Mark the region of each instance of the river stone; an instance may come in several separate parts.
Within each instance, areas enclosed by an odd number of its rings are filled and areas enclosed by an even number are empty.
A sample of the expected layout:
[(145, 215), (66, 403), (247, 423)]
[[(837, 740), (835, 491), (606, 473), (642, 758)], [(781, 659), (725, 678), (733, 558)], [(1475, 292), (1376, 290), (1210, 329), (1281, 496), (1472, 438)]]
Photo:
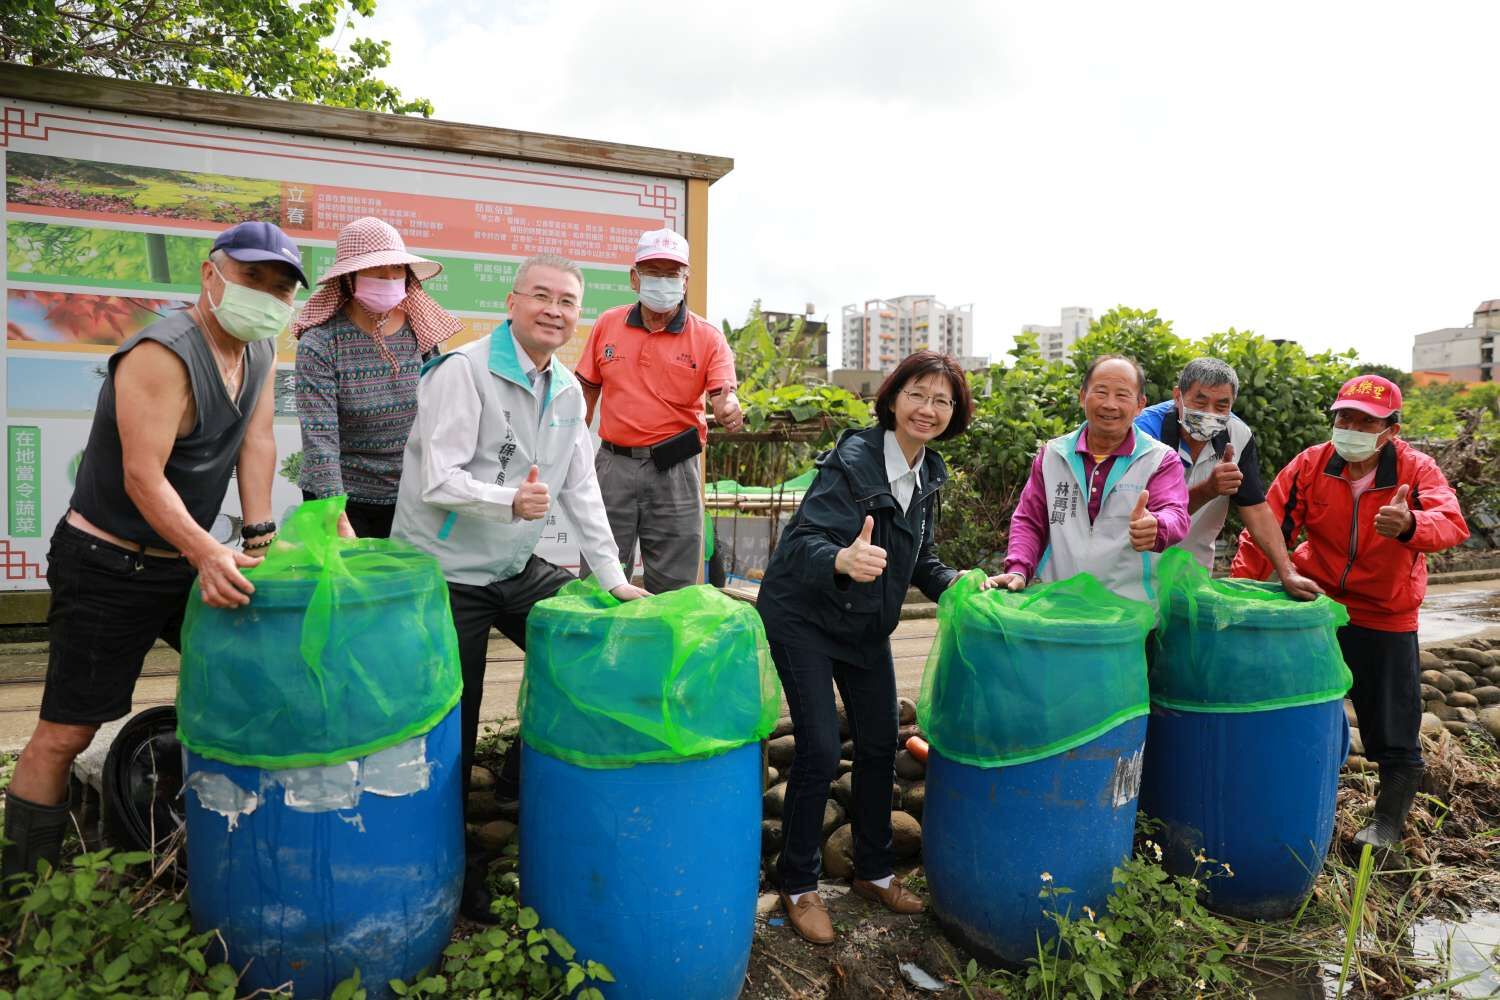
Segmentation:
[(840, 703), (837, 709), (837, 716), (839, 727), (840, 737), (843, 739), (848, 739), (851, 733), (847, 712), (844, 706)]
[(1490, 685), (1490, 686), (1477, 687), (1471, 694), (1482, 706), (1486, 706), (1500, 703), (1500, 687)]
[(777, 768), (768, 766), (766, 772), (765, 787), (769, 788), (779, 783), (782, 779), (782, 774)]
[(912, 784), (903, 791), (901, 806), (904, 811), (921, 820), (925, 803), (925, 782)]
[(1463, 671), (1455, 669), (1450, 669), (1444, 673), (1454, 684), (1454, 690), (1462, 692), (1467, 692), (1472, 690), (1477, 686), (1473, 678)]
[(1349, 733), (1350, 737), (1350, 750), (1351, 754), (1362, 756), (1365, 752), (1359, 730), (1356, 728), (1351, 728)]
[[(840, 776), (831, 786), (831, 796), (847, 811), (852, 811), (852, 782), (853, 776), (851, 771)], [(892, 808), (899, 808), (901, 800), (901, 791), (900, 786), (892, 782)]]
[(1480, 704), (1476, 697), (1470, 693), (1457, 691), (1447, 696), (1446, 700), (1448, 705), (1457, 708), (1462, 708), (1477, 709)]
[(466, 803), (465, 816), (468, 820), (482, 822), (497, 818), (500, 814), (500, 804), (491, 790), (482, 792), (471, 792)]
[(471, 791), (482, 791), (491, 789), (495, 786), (496, 780), (495, 775), (486, 767), (475, 765), (471, 767), (469, 787)]
[(1439, 670), (1443, 669), (1444, 661), (1434, 653), (1427, 649), (1419, 650), (1419, 661), (1420, 669), (1425, 670)]
[(772, 817), (778, 818), (782, 816), (787, 788), (786, 783), (780, 783), (766, 790), (763, 796), (763, 814)]
[(1420, 688), (1421, 692), (1421, 698), (1423, 702), (1444, 701), (1446, 696), (1441, 691), (1429, 684), (1423, 683)]
[(780, 907), (780, 894), (776, 892), (762, 893), (757, 900), (756, 911), (757, 917), (763, 919), (772, 915)]
[(913, 737), (922, 737), (922, 733), (920, 727), (915, 725), (903, 725), (898, 730), (898, 746), (904, 747), (909, 739)]
[(514, 836), (518, 827), (515, 823), (502, 819), (496, 819), (479, 826), (475, 833), (475, 840), (481, 848), (490, 851), (500, 851)]
[(1360, 756), (1351, 756), (1345, 763), (1346, 768), (1352, 772), (1360, 773), (1373, 772), (1378, 771), (1378, 767), (1374, 764), (1365, 758)]
[(761, 829), (762, 843), (762, 856), (768, 856), (781, 849), (784, 842), (784, 834), (781, 820), (776, 818), (767, 818), (762, 821)]
[(793, 736), (787, 735), (770, 741), (767, 745), (767, 758), (771, 766), (784, 770), (790, 766), (795, 755), (795, 741)]
[(1440, 704), (1434, 703), (1426, 706), (1426, 711), (1441, 720), (1447, 721), (1455, 717), (1456, 709), (1446, 704)]
[(1481, 672), (1481, 676), (1487, 680), (1495, 684), (1500, 685), (1500, 666), (1487, 668)]
[(907, 750), (902, 750), (895, 756), (895, 772), (898, 777), (911, 781), (921, 780), (925, 775), (925, 765), (919, 761)]
[(1466, 661), (1482, 668), (1495, 665), (1495, 661), (1490, 653), (1482, 650), (1456, 647), (1448, 651), (1447, 658), (1451, 660)]
[(855, 746), (852, 740), (847, 739), (841, 744), (840, 753), (840, 759), (853, 761), (854, 757)]
[(848, 820), (847, 814), (843, 807), (834, 800), (830, 799), (825, 802), (825, 809), (822, 827), (822, 836), (826, 837), (840, 826), (845, 824)]
[(1421, 733), (1435, 734), (1443, 731), (1443, 721), (1436, 715), (1430, 712), (1423, 712), (1420, 729)]
[(1421, 682), (1435, 688), (1444, 694), (1452, 692), (1455, 688), (1454, 682), (1444, 672), (1436, 670), (1428, 670), (1421, 673), (1420, 678)]
[(837, 766), (837, 770), (840, 775), (851, 773), (853, 768), (853, 764), (852, 761), (844, 760), (840, 760)]
[(1470, 729), (1470, 724), (1460, 721), (1450, 720), (1443, 723), (1444, 728), (1456, 735), (1462, 735)]
[(1478, 713), (1476, 709), (1468, 707), (1458, 707), (1454, 709), (1454, 721), (1458, 721), (1467, 724), (1478, 724)]
[(768, 738), (773, 740), (792, 735), (794, 731), (792, 719), (788, 716), (779, 719)]
[(852, 829), (847, 824), (835, 830), (824, 843), (822, 849), (822, 872), (825, 877), (835, 879), (850, 878), (853, 874), (852, 847)]
[(922, 829), (920, 824), (913, 816), (901, 811), (894, 811), (892, 815), (892, 852), (897, 859), (906, 859), (916, 856), (921, 851)]
[(1344, 710), (1347, 721), (1350, 726), (1354, 727), (1358, 725), (1358, 718), (1354, 707), (1351, 700), (1346, 699), (1343, 703)]
[(1479, 723), (1496, 739), (1500, 741), (1500, 707), (1491, 707), (1481, 710), (1478, 714)]
[(1444, 670), (1455, 670), (1460, 672), (1471, 678), (1480, 674), (1482, 670), (1487, 669), (1487, 666), (1478, 664), (1471, 661), (1459, 660), (1450, 660), (1445, 663)]
[(898, 700), (898, 725), (904, 726), (916, 723), (916, 703), (911, 699), (903, 697)]

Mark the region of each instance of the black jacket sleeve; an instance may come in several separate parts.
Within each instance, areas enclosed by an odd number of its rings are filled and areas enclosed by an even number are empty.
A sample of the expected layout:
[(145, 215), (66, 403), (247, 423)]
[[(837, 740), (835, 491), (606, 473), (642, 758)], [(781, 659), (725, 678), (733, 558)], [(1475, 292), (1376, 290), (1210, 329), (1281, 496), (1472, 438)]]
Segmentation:
[(851, 583), (849, 576), (835, 573), (834, 562), (837, 554), (857, 537), (863, 524), (863, 515), (853, 496), (849, 481), (842, 470), (831, 464), (819, 468), (817, 476), (800, 504), (796, 526), (777, 544), (778, 554), (797, 567), (800, 580), (809, 587), (846, 589)]

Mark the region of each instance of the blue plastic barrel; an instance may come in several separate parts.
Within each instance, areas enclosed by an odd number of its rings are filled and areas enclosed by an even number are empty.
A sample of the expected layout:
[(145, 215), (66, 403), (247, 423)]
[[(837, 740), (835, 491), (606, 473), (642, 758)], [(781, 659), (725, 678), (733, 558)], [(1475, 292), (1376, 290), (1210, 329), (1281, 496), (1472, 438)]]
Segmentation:
[(1341, 699), (1318, 704), (1244, 713), (1179, 712), (1157, 705), (1151, 713), (1141, 800), (1142, 812), (1165, 823), (1158, 837), (1165, 853), (1164, 867), (1177, 874), (1193, 873), (1200, 850), (1208, 858), (1228, 863), (1234, 876), (1209, 878), (1205, 903), (1218, 912), (1241, 918), (1274, 919), (1292, 915), (1308, 896), (1328, 850), (1334, 826), (1338, 774), (1348, 749), (1348, 727)]
[(274, 771), (224, 764), (185, 750), (186, 817), (190, 904), (195, 930), (219, 929), (229, 949), (228, 961), (238, 970), (250, 963), (240, 984), (242, 993), (293, 983), (296, 996), (325, 997), (357, 968), (370, 998), (389, 996), (388, 979), (408, 979), (437, 963), (452, 931), (462, 884), (464, 853), (459, 768), (459, 708), (455, 708), (432, 731), (387, 750), (332, 767)]
[(566, 763), (523, 743), (521, 775), (520, 878), (522, 903), (537, 910), (543, 926), (555, 928), (576, 948), (579, 958), (606, 964), (617, 982), (598, 987), (609, 1000), (732, 1000), (740, 994), (751, 953), (759, 875), (762, 766), (759, 743), (751, 743), (707, 759), (596, 769)]
[[(1044, 942), (1055, 936), (1056, 926), (1046, 914), (1053, 909), (1078, 915), (1084, 905), (1102, 913), (1112, 888), (1112, 870), (1131, 854), (1147, 720), (1136, 717), (1071, 750), (1026, 764), (984, 768), (946, 760), (935, 747), (930, 751), (923, 819), (924, 860), (934, 917), (954, 941), (992, 964), (1017, 965), (1037, 954), (1038, 934)], [(1047, 885), (1072, 892), (1046, 901), (1038, 894)]]

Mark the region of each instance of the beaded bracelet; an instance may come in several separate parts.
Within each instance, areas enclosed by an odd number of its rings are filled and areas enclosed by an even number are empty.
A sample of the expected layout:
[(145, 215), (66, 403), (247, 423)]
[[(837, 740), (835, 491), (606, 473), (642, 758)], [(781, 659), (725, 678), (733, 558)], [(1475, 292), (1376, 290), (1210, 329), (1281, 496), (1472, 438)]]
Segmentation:
[(275, 533), (277, 526), (274, 520), (251, 524), (242, 524), (240, 532), (242, 538), (251, 538)]

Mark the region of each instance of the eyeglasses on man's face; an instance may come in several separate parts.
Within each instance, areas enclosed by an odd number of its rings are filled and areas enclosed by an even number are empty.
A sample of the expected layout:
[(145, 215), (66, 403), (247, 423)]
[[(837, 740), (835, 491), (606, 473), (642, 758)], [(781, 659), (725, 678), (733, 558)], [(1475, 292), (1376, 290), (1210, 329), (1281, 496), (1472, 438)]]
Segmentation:
[(554, 296), (547, 292), (538, 290), (524, 293), (519, 293), (521, 297), (530, 301), (540, 308), (547, 308), (555, 306), (565, 312), (576, 312), (580, 307), (579, 299), (569, 294), (564, 294), (560, 296)]

